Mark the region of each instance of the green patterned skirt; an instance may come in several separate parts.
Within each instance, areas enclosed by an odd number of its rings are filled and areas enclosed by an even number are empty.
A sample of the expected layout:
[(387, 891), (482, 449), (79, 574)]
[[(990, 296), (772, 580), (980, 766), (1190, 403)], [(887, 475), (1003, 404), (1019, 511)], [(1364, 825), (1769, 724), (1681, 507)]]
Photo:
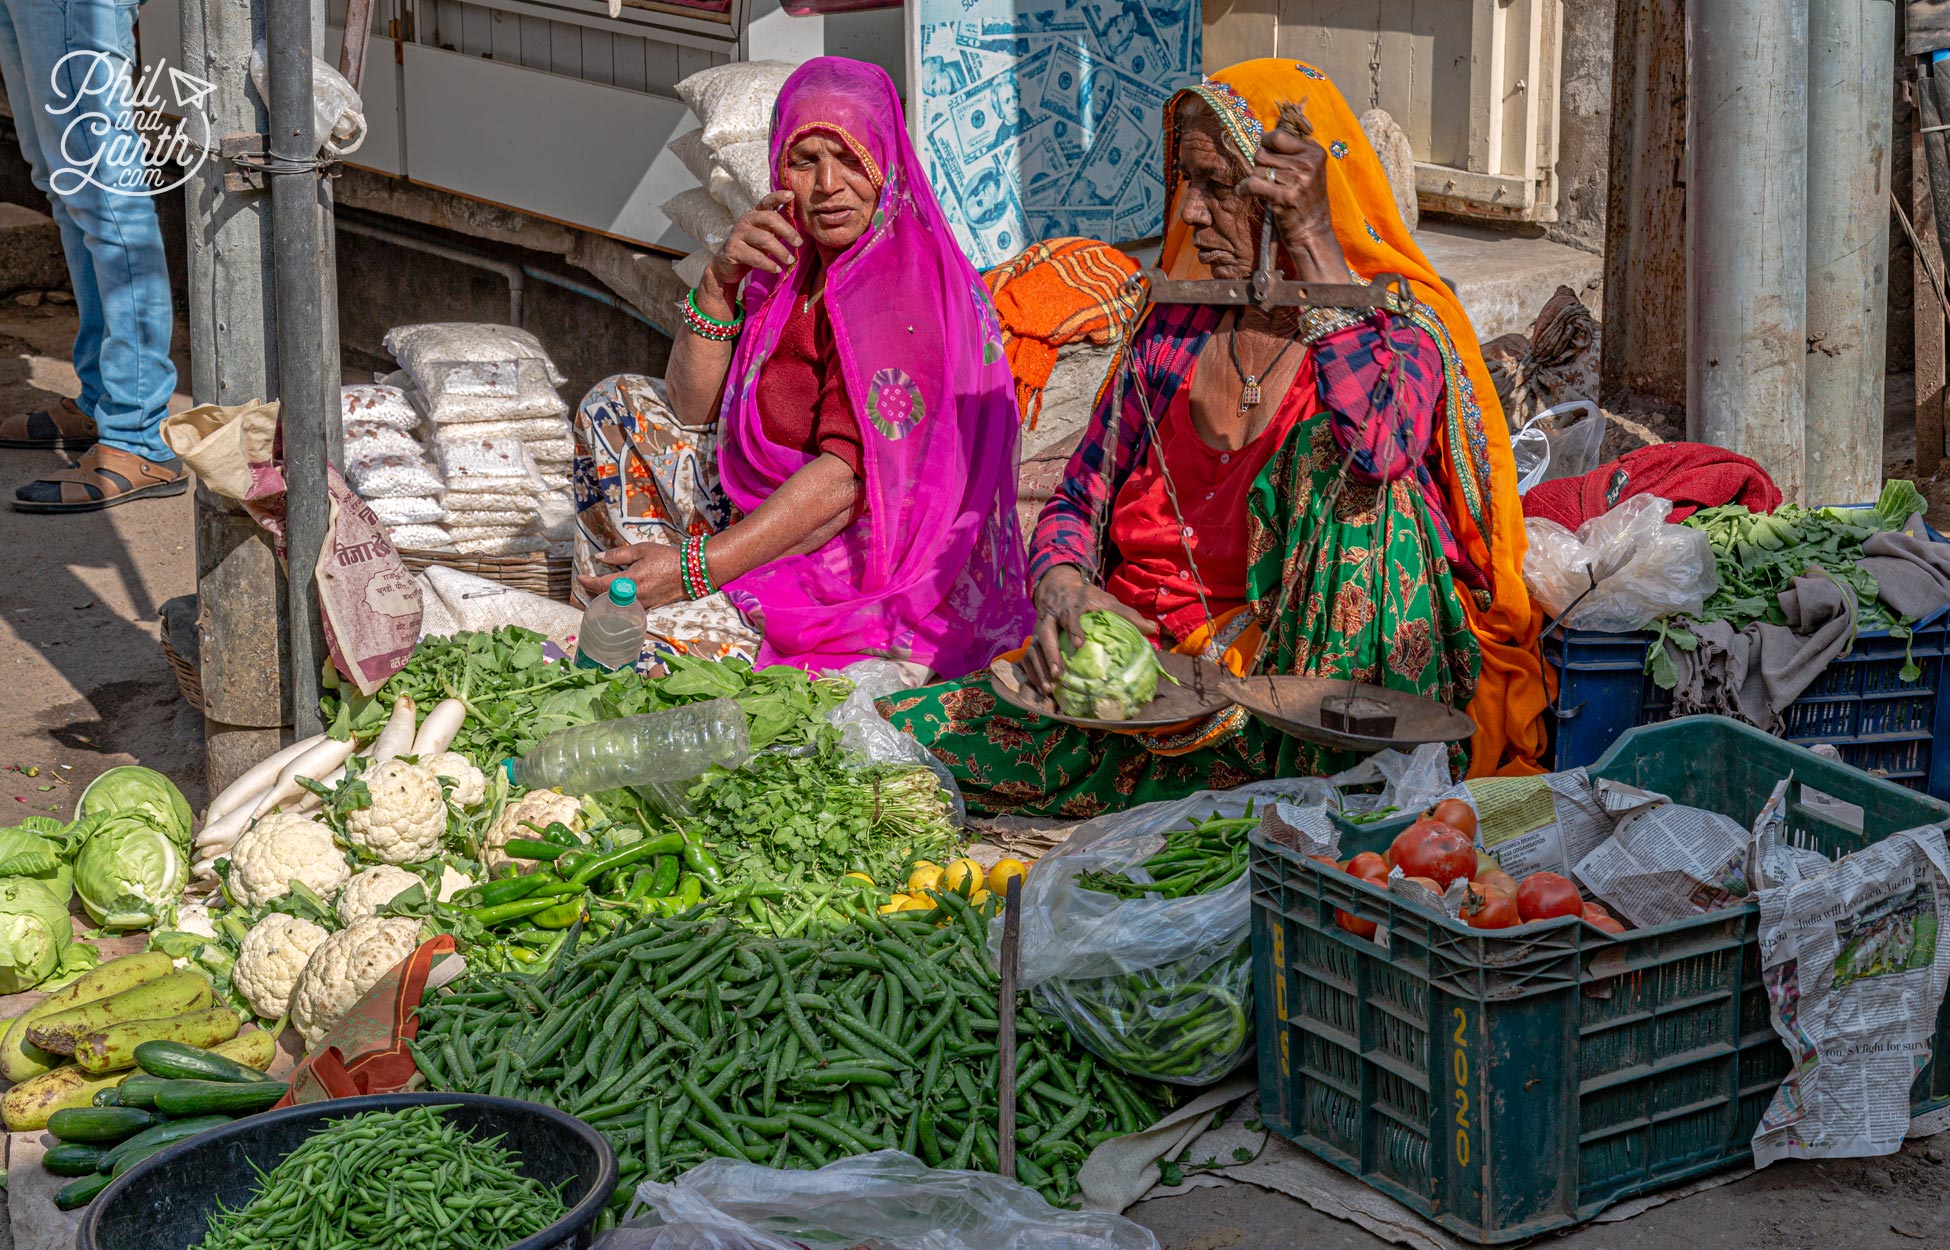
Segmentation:
[[(1348, 677), (1465, 706), (1473, 692), (1481, 661), (1422, 493), (1408, 480), (1380, 487), (1342, 479), (1342, 455), (1323, 412), (1301, 422), (1255, 481), (1249, 504), (1248, 592), (1255, 619), (1272, 623), (1269, 671)], [(1158, 755), (1132, 735), (1087, 730), (1025, 713), (998, 699), (985, 675), (893, 694), (880, 705), (891, 722), (927, 746), (955, 774), (971, 812), (1086, 818), (1108, 811), (1273, 777), (1330, 775), (1353, 764), (1358, 756), (1291, 738), (1249, 718), (1217, 743), (1183, 755)], [(1298, 572), (1300, 580), (1277, 620), (1282, 579)], [(1458, 775), (1467, 760), (1458, 744), (1452, 759)]]

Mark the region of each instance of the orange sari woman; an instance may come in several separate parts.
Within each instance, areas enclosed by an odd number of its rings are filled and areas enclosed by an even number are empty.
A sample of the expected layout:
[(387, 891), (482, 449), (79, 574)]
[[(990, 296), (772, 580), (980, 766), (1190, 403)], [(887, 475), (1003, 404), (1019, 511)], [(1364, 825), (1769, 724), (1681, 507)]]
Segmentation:
[[(1171, 189), (1162, 265), (1174, 278), (1245, 277), (1258, 263), (1261, 221), (1272, 214), (1279, 266), (1299, 281), (1343, 283), (1395, 272), (1410, 282), (1414, 304), (1385, 312), (1327, 309), (1276, 313), (1180, 305), (1150, 308), (1125, 347), (1132, 375), (1118, 421), (1110, 420), (1118, 389), (1110, 387), (1035, 532), (1029, 566), (1039, 620), (1025, 668), (1046, 678), (1061, 664), (1058, 640), (1086, 609), (1119, 611), (1178, 652), (1201, 653), (1240, 672), (1264, 649), (1264, 671), (1353, 677), (1468, 707), (1479, 732), (1455, 753), (1459, 772), (1537, 771), (1546, 701), (1530, 603), (1521, 576), (1524, 536), (1513, 458), (1476, 340), (1460, 307), (1406, 233), (1374, 152), (1346, 102), (1317, 69), (1288, 59), (1239, 64), (1174, 97), (1165, 114), (1166, 174)], [(893, 695), (883, 708), (951, 767), (975, 810), (1078, 816), (1270, 776), (1331, 773), (1353, 757), (1279, 734), (1235, 709), (1167, 734), (1098, 733), (1016, 713), (979, 679)], [(1273, 132), (1281, 104), (1301, 105), (1313, 136)]]

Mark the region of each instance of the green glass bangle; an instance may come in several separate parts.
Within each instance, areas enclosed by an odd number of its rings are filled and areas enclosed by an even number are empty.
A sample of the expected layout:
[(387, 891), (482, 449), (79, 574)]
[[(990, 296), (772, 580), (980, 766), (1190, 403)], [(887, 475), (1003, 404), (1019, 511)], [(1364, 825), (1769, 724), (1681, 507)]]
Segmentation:
[(692, 288), (687, 295), (687, 299), (691, 313), (702, 322), (724, 330), (735, 330), (741, 327), (744, 319), (742, 307), (735, 308), (733, 320), (728, 321), (720, 320), (702, 312), (698, 305), (696, 288)]

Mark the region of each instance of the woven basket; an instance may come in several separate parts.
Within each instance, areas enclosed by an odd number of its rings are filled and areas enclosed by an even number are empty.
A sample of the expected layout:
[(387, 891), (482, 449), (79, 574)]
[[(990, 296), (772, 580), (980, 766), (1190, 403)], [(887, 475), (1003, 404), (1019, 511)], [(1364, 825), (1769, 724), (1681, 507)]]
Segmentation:
[(195, 664), (178, 653), (165, 636), (160, 643), (164, 657), (176, 676), (182, 695), (194, 710), (201, 714), (206, 710), (200, 682), (200, 675)]
[(551, 556), (538, 552), (513, 555), (467, 555), (446, 551), (419, 549), (400, 549), (399, 553), (410, 570), (418, 573), (436, 564), (565, 603), (572, 602), (573, 559), (567, 557)]

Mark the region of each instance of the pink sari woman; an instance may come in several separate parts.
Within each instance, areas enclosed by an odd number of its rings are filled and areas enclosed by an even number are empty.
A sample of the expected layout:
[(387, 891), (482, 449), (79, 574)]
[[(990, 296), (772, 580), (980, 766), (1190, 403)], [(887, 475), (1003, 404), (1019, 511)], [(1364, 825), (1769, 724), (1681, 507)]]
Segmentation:
[[(735, 519), (720, 529), (705, 509), (666, 537), (604, 551), (599, 559), (636, 579), (643, 602), (653, 609), (717, 588), (758, 635), (755, 661), (824, 669), (882, 657), (947, 675), (964, 675), (1020, 641), (1031, 622), (1015, 506), (1017, 411), (993, 305), (980, 278), (958, 249), (908, 139), (894, 85), (880, 68), (838, 57), (807, 62), (787, 80), (777, 103), (771, 145), (775, 191), (741, 219), (695, 292), (668, 372), (669, 405), (687, 433), (715, 424), (719, 484)], [(813, 430), (833, 427), (830, 415), (778, 411), (786, 390), (763, 379), (789, 328), (824, 302), (816, 371), (836, 369), (858, 438), (834, 454)], [(584, 577), (584, 590), (599, 591), (609, 577)]]

